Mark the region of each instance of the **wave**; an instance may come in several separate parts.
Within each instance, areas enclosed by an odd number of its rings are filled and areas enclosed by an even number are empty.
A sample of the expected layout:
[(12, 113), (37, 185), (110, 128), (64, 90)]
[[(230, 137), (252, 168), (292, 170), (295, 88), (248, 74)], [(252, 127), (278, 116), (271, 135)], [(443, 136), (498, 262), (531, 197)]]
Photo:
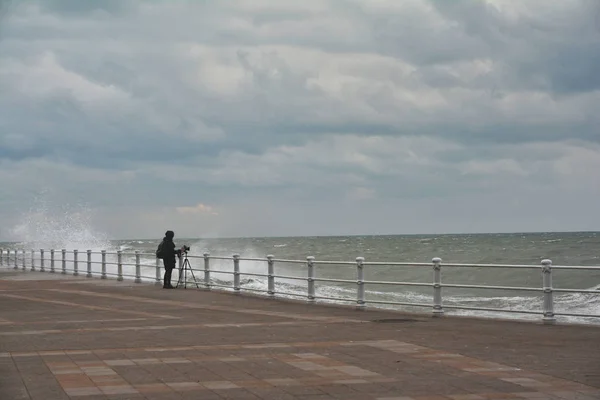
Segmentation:
[[(539, 319), (542, 313), (543, 300), (541, 296), (468, 296), (455, 295), (443, 297), (443, 304), (448, 307), (444, 311), (450, 315), (457, 315), (487, 317), (495, 317), (530, 320)], [(400, 303), (413, 303), (427, 305), (432, 304), (432, 295), (412, 291), (392, 292), (371, 291), (365, 290), (365, 298), (368, 307), (411, 311), (415, 306), (403, 306), (391, 304), (385, 304), (369, 305), (369, 301), (386, 301)], [(600, 314), (600, 296), (595, 294), (575, 294), (554, 295), (555, 313), (563, 313)], [(336, 298), (340, 300), (327, 299), (328, 303), (351, 304), (356, 301), (356, 290), (339, 286), (325, 285), (317, 285), (315, 289), (317, 297)], [(283, 297), (297, 298), (307, 296), (307, 285), (277, 279), (275, 283), (276, 290)], [(267, 291), (267, 279), (262, 279), (241, 279), (241, 288)], [(599, 324), (600, 322), (597, 318), (559, 316), (565, 321), (583, 323)], [(501, 311), (464, 310), (453, 309), (449, 306), (493, 308)], [(219, 285), (232, 286), (232, 279), (218, 279), (214, 281)], [(539, 315), (510, 313), (510, 311), (539, 311)], [(419, 307), (418, 311), (423, 312), (423, 307)], [(280, 293), (290, 293), (287, 296)]]

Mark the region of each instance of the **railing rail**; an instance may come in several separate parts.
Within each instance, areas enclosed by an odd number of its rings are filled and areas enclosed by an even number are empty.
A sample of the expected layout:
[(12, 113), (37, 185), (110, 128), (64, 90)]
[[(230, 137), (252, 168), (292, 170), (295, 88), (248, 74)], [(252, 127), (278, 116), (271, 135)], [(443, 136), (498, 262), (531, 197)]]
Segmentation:
[[(245, 257), (235, 254), (231, 256), (211, 256), (208, 252), (200, 256), (186, 254), (186, 258), (202, 260), (203, 268), (199, 269), (188, 267), (183, 268), (183, 261), (180, 257), (178, 283), (185, 289), (191, 284), (206, 290), (217, 288), (231, 290), (235, 293), (246, 291), (264, 293), (270, 297), (282, 296), (305, 297), (310, 304), (319, 300), (355, 303), (358, 309), (363, 309), (368, 305), (394, 305), (431, 308), (434, 316), (443, 316), (446, 309), (541, 315), (544, 324), (554, 324), (557, 316), (564, 316), (590, 318), (600, 318), (600, 314), (560, 312), (554, 312), (554, 293), (600, 294), (600, 290), (587, 289), (557, 288), (553, 287), (553, 270), (566, 270), (599, 271), (600, 266), (554, 266), (551, 260), (542, 260), (541, 265), (481, 264), (442, 263), (442, 258), (433, 258), (431, 263), (391, 262), (367, 262), (362, 256), (353, 261), (316, 260), (312, 255), (303, 260), (279, 259), (269, 254), (265, 258)], [(0, 249), (0, 267), (26, 271), (28, 266), (30, 271), (80, 275), (81, 267), (85, 267), (85, 277), (105, 279), (113, 276), (118, 281), (133, 279), (135, 283), (150, 282), (161, 285), (162, 275), (161, 260), (142, 262), (142, 256), (147, 260), (155, 257), (153, 253), (117, 251), (68, 250), (44, 249)], [(542, 308), (535, 310), (520, 310), (443, 303), (443, 288), (518, 291), (540, 293)], [(443, 283), (441, 270), (449, 268), (488, 268), (537, 270), (541, 272), (541, 287), (519, 286), (481, 285), (455, 283)], [(380, 285), (431, 288), (432, 303), (377, 300), (367, 300), (365, 294), (367, 288)], [(397, 266), (413, 268), (431, 267), (433, 279), (429, 282), (414, 282), (371, 280), (365, 278), (366, 270), (381, 266)], [(356, 296), (352, 298), (317, 294), (318, 282), (356, 284)], [(354, 266), (357, 272), (353, 277), (337, 278), (317, 277), (318, 267), (324, 265)], [(303, 264), (307, 270), (304, 276), (295, 276), (287, 274), (275, 274), (278, 264)], [(281, 290), (276, 285), (279, 280), (306, 282), (306, 294)], [(266, 289), (245, 287), (241, 277), (261, 277), (267, 280)], [(264, 273), (242, 271), (241, 266), (245, 262), (259, 262), (265, 265)], [(214, 269), (210, 260), (231, 261), (232, 270)], [(233, 277), (231, 284), (224, 284), (215, 274), (229, 275)], [(116, 272), (109, 272), (107, 266), (116, 267)], [(194, 271), (204, 275), (195, 276)], [(188, 269), (192, 280), (188, 280)]]

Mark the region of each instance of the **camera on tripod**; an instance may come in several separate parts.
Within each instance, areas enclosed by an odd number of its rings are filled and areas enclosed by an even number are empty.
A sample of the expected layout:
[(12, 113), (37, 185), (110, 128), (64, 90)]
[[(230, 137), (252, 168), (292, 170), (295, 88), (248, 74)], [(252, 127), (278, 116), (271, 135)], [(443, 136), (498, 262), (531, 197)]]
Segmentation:
[(187, 259), (187, 254), (190, 249), (190, 247), (186, 245), (183, 245), (180, 249), (176, 250), (176, 253), (179, 258), (183, 257), (181, 256), (186, 256)]
[[(187, 276), (188, 272), (190, 273), (192, 278), (192, 282), (199, 288), (198, 281), (197, 281), (187, 256), (188, 251), (190, 251), (190, 247), (184, 244), (179, 251), (180, 268), (179, 269), (179, 276), (176, 288), (179, 288), (181, 284), (185, 290), (187, 287), (188, 280)], [(183, 263), (182, 260), (182, 254), (183, 256)]]

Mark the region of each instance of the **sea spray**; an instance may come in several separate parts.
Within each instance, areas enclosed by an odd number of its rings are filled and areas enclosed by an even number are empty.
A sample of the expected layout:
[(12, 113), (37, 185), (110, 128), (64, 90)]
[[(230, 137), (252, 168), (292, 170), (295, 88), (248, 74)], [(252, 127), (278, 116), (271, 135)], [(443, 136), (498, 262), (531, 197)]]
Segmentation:
[(38, 249), (42, 248), (49, 249), (104, 249), (108, 250), (112, 248), (107, 235), (94, 229), (92, 223), (93, 210), (83, 205), (74, 206), (68, 205), (52, 206), (43, 198), (36, 198), (34, 206), (21, 216), (16, 225), (9, 231), (14, 241), (18, 242), (22, 247)]

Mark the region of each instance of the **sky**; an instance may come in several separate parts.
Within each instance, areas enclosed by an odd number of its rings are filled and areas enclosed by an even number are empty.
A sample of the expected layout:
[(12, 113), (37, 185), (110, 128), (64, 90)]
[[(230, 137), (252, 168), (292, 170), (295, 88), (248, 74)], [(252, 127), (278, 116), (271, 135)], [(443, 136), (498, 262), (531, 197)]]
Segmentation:
[(172, 228), (179, 237), (215, 237), (449, 233), (600, 230), (600, 3), (596, 0), (231, 0), (227, 1), (47, 0), (32, 1), (0, 0), (0, 239), (13, 240), (16, 228), (33, 215), (59, 222), (73, 213), (85, 213), (92, 228), (115, 238), (155, 238)]

